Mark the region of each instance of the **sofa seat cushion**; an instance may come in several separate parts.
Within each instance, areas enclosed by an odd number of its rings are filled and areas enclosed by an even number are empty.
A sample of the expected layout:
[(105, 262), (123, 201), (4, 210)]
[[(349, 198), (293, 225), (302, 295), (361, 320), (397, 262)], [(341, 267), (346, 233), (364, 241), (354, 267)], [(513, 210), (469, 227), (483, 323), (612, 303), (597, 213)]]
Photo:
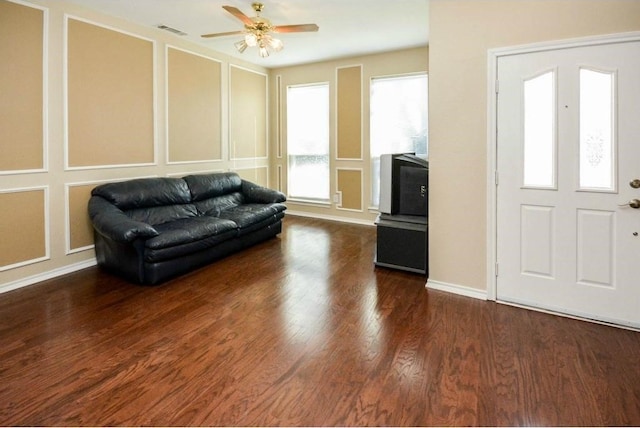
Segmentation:
[(219, 218), (231, 220), (239, 226), (239, 235), (255, 230), (257, 226), (262, 227), (266, 224), (274, 222), (283, 217), (283, 213), (286, 208), (284, 204), (278, 203), (266, 205), (262, 204), (243, 204), (223, 210), (219, 213)]
[(159, 235), (150, 239), (145, 242), (146, 247), (154, 250), (166, 248), (193, 242), (213, 236), (220, 235), (230, 231), (234, 231), (238, 228), (233, 221), (211, 217), (195, 217), (193, 218), (181, 219), (159, 225), (155, 227)]
[(156, 226), (159, 235), (146, 241), (144, 258), (146, 262), (157, 262), (178, 257), (207, 249), (227, 240), (236, 237), (238, 233), (237, 225), (233, 221), (211, 217), (197, 217), (193, 218), (182, 219)]

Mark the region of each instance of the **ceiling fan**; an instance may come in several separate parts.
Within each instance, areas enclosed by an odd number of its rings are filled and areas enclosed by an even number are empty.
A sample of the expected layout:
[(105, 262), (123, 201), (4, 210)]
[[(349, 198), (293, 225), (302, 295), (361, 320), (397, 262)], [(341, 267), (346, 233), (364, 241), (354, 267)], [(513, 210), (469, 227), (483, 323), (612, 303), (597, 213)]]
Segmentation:
[(271, 24), (270, 20), (260, 15), (264, 6), (261, 2), (253, 2), (252, 7), (256, 14), (254, 17), (248, 17), (236, 7), (226, 5), (221, 7), (244, 23), (245, 30), (219, 33), (204, 34), (200, 37), (207, 38), (245, 34), (244, 39), (234, 44), (241, 54), (248, 47), (258, 46), (260, 57), (265, 57), (269, 56), (269, 49), (276, 51), (280, 51), (283, 47), (283, 42), (271, 36), (272, 33), (314, 32), (320, 28), (315, 24), (306, 24), (275, 26)]

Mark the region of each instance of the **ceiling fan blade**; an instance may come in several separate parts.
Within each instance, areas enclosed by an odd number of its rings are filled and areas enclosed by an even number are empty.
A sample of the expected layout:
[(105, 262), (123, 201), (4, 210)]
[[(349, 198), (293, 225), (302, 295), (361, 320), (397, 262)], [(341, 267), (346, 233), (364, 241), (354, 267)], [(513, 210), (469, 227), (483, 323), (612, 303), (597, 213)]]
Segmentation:
[(240, 20), (246, 25), (253, 25), (254, 23), (253, 21), (237, 8), (232, 6), (224, 5), (226, 6), (222, 6), (225, 10), (233, 15)]
[(298, 25), (292, 25), (276, 26), (273, 31), (279, 33), (305, 32), (314, 32), (319, 30), (319, 27), (315, 24), (302, 24)]
[(215, 33), (201, 35), (201, 37), (205, 38), (222, 37), (222, 36), (237, 35), (244, 34), (244, 31), (233, 31), (229, 32)]

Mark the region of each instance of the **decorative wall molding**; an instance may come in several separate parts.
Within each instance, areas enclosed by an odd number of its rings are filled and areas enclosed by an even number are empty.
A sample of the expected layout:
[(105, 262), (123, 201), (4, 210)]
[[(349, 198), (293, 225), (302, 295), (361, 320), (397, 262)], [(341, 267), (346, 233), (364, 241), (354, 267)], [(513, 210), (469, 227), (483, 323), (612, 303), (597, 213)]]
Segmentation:
[(226, 171), (223, 169), (212, 169), (208, 170), (186, 171), (174, 173), (167, 173), (166, 176), (168, 177), (172, 177), (181, 178), (190, 175), (208, 174), (213, 173), (221, 173)]
[[(157, 67), (156, 40), (152, 39), (112, 26), (93, 21), (88, 19), (65, 13), (63, 27), (63, 138), (64, 168), (66, 171), (103, 169), (114, 168), (150, 166), (158, 166), (158, 126), (157, 103)], [(69, 143), (69, 23), (70, 19), (76, 21), (145, 41), (151, 43), (152, 62), (151, 66), (152, 80), (152, 97), (151, 102), (153, 129), (153, 135), (152, 139), (153, 149), (153, 160), (150, 162), (144, 162), (120, 164), (107, 164), (80, 166), (70, 166), (69, 159), (70, 152)]]
[[(268, 74), (230, 63), (229, 65), (228, 82), (228, 101), (229, 105), (228, 124), (228, 130), (229, 136), (228, 140), (229, 150), (229, 160), (234, 161), (239, 161), (251, 159), (256, 159), (269, 160), (269, 99), (268, 78)], [(234, 125), (233, 122), (234, 104), (233, 85), (232, 81), (234, 68), (245, 72), (252, 73), (264, 77), (264, 89), (265, 87), (264, 102), (265, 125), (264, 132), (264, 147), (261, 148), (264, 150), (264, 156), (259, 156), (237, 157), (232, 134)]]
[(71, 218), (70, 205), (71, 201), (70, 196), (70, 187), (81, 187), (93, 184), (96, 184), (100, 182), (87, 182), (83, 183), (65, 183), (65, 202), (64, 206), (65, 210), (65, 254), (68, 255), (85, 251), (94, 248), (94, 245), (90, 245), (77, 248), (71, 248)]
[[(362, 161), (364, 158), (364, 109), (363, 72), (364, 68), (362, 64), (355, 64), (336, 67), (335, 76), (335, 89), (336, 93), (335, 100), (335, 116), (336, 120), (335, 133), (335, 155), (337, 161), (343, 161), (347, 160), (352, 161)], [(340, 78), (339, 80), (340, 70), (349, 69), (353, 68), (359, 68), (359, 116), (360, 114), (359, 123), (359, 150), (360, 156), (356, 157), (340, 157), (340, 115), (341, 111), (340, 106)], [(349, 108), (347, 112), (353, 112), (353, 108)]]
[(51, 256), (50, 245), (50, 209), (49, 186), (45, 185), (46, 186), (39, 186), (8, 189), (4, 189), (0, 190), (0, 194), (13, 193), (23, 193), (35, 191), (43, 191), (43, 210), (44, 228), (43, 232), (44, 254), (43, 256), (18, 262), (3, 266), (0, 266), (0, 272), (6, 271), (44, 261), (49, 260)]
[(69, 189), (72, 187), (83, 187), (89, 185), (97, 185), (106, 183), (117, 182), (141, 178), (150, 178), (157, 177), (157, 175), (151, 175), (147, 176), (125, 177), (120, 177), (116, 179), (93, 180), (89, 181), (65, 183), (65, 254), (68, 255), (93, 249), (95, 245), (90, 245), (77, 248), (71, 248), (71, 227), (70, 204), (70, 200)]
[[(363, 212), (364, 208), (363, 192), (364, 186), (364, 181), (363, 168), (336, 168), (336, 173), (335, 179), (336, 187), (336, 191), (340, 196), (338, 204), (336, 204), (336, 209), (342, 211)], [(359, 193), (360, 203), (360, 209), (348, 208), (343, 208), (343, 198), (342, 196), (344, 192), (340, 187), (340, 183), (339, 176), (340, 171), (358, 171), (360, 174), (360, 186)]]
[(280, 160), (283, 156), (283, 143), (282, 145), (283, 137), (283, 119), (282, 86), (282, 76), (278, 74), (275, 78), (275, 111), (276, 119), (275, 117), (276, 129), (276, 158)]
[(282, 165), (277, 165), (277, 172), (276, 185), (276, 189), (284, 193), (283, 186), (283, 169)]
[(49, 9), (29, 2), (18, 0), (6, 0), (6, 1), (23, 6), (42, 11), (42, 30), (43, 34), (42, 43), (42, 139), (42, 168), (27, 169), (21, 170), (0, 170), (0, 175), (7, 175), (30, 174), (48, 172), (49, 168), (49, 87), (49, 15)]
[[(165, 156), (167, 165), (173, 165), (190, 164), (214, 162), (223, 162), (223, 152), (222, 148), (223, 144), (222, 136), (224, 127), (222, 121), (223, 94), (222, 87), (223, 82), (222, 67), (223, 62), (215, 58), (168, 44), (165, 47), (165, 62), (164, 66), (165, 82)], [(219, 64), (220, 70), (220, 74), (218, 83), (220, 94), (219, 104), (220, 114), (220, 128), (217, 135), (220, 146), (220, 158), (184, 161), (170, 161), (170, 147), (171, 143), (170, 138), (170, 76), (169, 71), (170, 67), (169, 60), (169, 53), (170, 49), (205, 59)]]
[[(243, 179), (242, 171), (254, 171), (256, 175), (252, 178), (250, 177), (244, 178), (250, 181), (255, 183), (262, 186), (269, 187), (269, 171), (270, 169), (268, 165), (256, 165), (252, 166), (240, 167), (235, 167), (231, 170), (235, 172)], [(258, 171), (264, 170), (264, 176), (265, 180), (263, 183), (258, 175)]]

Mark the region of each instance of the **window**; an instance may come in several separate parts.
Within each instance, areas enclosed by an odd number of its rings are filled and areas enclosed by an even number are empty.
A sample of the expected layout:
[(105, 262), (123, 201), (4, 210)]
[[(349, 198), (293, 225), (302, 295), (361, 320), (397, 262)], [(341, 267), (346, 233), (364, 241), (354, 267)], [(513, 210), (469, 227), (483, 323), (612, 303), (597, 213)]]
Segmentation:
[(419, 155), (428, 155), (427, 131), (428, 111), (428, 79), (427, 74), (416, 74), (372, 79), (370, 91), (370, 146), (372, 189), (371, 199), (373, 208), (377, 208), (379, 204), (379, 195), (380, 155), (388, 153), (400, 153), (413, 152)]
[(330, 197), (329, 142), (329, 84), (319, 84), (303, 86), (289, 86), (287, 93), (287, 139), (288, 161), (288, 193), (290, 198), (321, 202), (328, 202)]
[(523, 183), (525, 187), (555, 188), (556, 129), (555, 118), (556, 114), (555, 107), (556, 103), (555, 90), (555, 71), (550, 71), (527, 80), (523, 82), (524, 88), (523, 92), (524, 116), (523, 124), (524, 128), (523, 151), (524, 155), (523, 170)]
[(615, 115), (614, 102), (615, 104), (614, 90), (615, 84), (614, 73), (596, 71), (583, 68), (580, 73), (580, 189), (615, 190), (615, 167), (616, 163), (614, 133)]

